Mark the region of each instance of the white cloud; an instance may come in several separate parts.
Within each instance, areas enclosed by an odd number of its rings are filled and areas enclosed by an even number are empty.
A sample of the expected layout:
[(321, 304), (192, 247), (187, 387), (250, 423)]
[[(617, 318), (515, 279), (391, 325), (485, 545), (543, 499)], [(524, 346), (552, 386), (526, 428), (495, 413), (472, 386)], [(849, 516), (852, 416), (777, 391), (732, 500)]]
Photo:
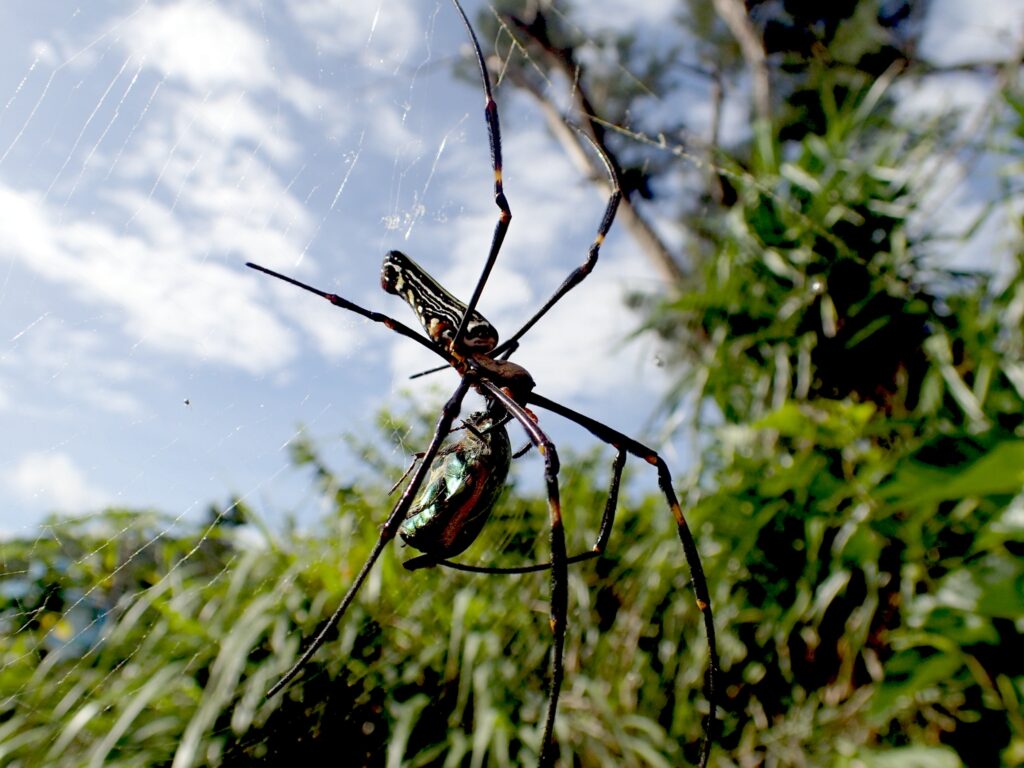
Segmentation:
[[(16, 372), (31, 402), (43, 392), (60, 395), (60, 402), (71, 404), (72, 411), (84, 404), (92, 411), (119, 414), (136, 418), (145, 410), (136, 394), (135, 385), (148, 377), (135, 360), (113, 354), (108, 338), (101, 331), (84, 329), (65, 322), (48, 312), (19, 333), (0, 360), (0, 365)], [(61, 412), (48, 411), (33, 416), (42, 419), (51, 419)], [(25, 415), (24, 408), (32, 406), (19, 401), (20, 415)]]
[(397, 162), (417, 158), (423, 151), (423, 140), (413, 131), (405, 120), (405, 115), (392, 104), (368, 103), (364, 108), (370, 112), (365, 119), (364, 124), (372, 128), (366, 140), (383, 155), (392, 158)]
[(68, 454), (57, 451), (28, 453), (15, 466), (3, 474), (3, 482), (18, 500), (38, 506), (46, 506), (64, 513), (74, 513), (88, 511), (109, 503), (112, 496), (91, 483), (85, 473)]
[(123, 48), (144, 67), (154, 69), (169, 82), (185, 86), (194, 96), (203, 98), (203, 104), (184, 105), (178, 112), (199, 123), (212, 136), (220, 134), (225, 141), (256, 140), (276, 159), (294, 155), (296, 148), (283, 134), (269, 129), (273, 122), (268, 114), (251, 101), (252, 93), (263, 91), (292, 106), (307, 119), (321, 117), (336, 133), (343, 132), (350, 123), (350, 113), (338, 105), (330, 92), (289, 71), (288, 60), (274, 60), (274, 36), (257, 34), (241, 13), (234, 14), (213, 3), (196, 0), (181, 0), (161, 6), (148, 5), (126, 19), (120, 41)]
[(270, 85), (275, 79), (267, 58), (264, 41), (242, 21), (228, 13), (215, 4), (191, 0), (183, 0), (163, 5), (147, 5), (126, 22), (121, 43), (149, 66), (156, 68), (169, 79), (181, 81), (200, 91), (227, 86), (250, 88)]
[[(189, 1), (143, 8), (122, 24), (120, 43), (168, 78), (201, 91), (157, 87), (122, 147), (114, 155), (98, 143), (89, 148), (96, 174), (78, 186), (71, 203), (88, 202), (88, 212), (67, 201), (59, 209), (45, 196), (0, 185), (0, 200), (6, 213), (0, 223), (0, 248), (55, 283), (66, 285), (87, 305), (117, 307), (114, 320), (131, 339), (151, 348), (194, 359), (210, 359), (254, 373), (279, 367), (295, 356), (295, 335), (261, 304), (267, 288), (256, 274), (242, 275), (242, 260), (273, 264), (296, 263), (316, 231), (306, 204), (291, 192), (302, 168), (285, 184), (276, 166), (290, 167), (304, 158), (304, 149), (293, 137), (297, 128), (284, 112), (270, 112), (251, 91), (280, 84), (267, 60), (264, 42), (240, 19), (232, 18), (215, 5)], [(298, 77), (285, 74), (303, 114), (319, 114), (315, 101), (333, 101)], [(320, 334), (322, 343), (335, 354), (345, 349), (354, 334), (336, 325)], [(332, 121), (332, 130), (345, 130), (346, 121)]]
[(649, 398), (661, 383), (652, 357), (646, 358), (646, 345), (635, 343), (628, 351), (623, 349), (629, 335), (640, 325), (641, 319), (624, 306), (624, 292), (628, 284), (618, 269), (608, 269), (603, 276), (598, 270), (554, 308), (524, 339), (523, 348), (514, 358), (530, 370), (537, 382), (538, 391), (560, 401), (620, 397), (624, 399)]
[[(300, 329), (301, 344), (310, 344), (324, 357), (336, 359), (348, 356), (358, 347), (364, 334), (389, 333), (379, 326), (368, 331), (367, 327), (375, 324), (348, 311), (337, 308), (322, 299), (266, 275), (253, 274), (272, 297), (267, 303), (286, 317)], [(293, 277), (295, 272), (311, 271), (308, 259), (299, 270), (283, 267), (284, 272)], [(323, 290), (341, 290), (330, 285), (335, 281), (325, 281), (322, 285), (315, 286)], [(318, 283), (320, 278), (309, 278)], [(299, 345), (297, 338), (292, 344)]]
[(29, 47), (33, 58), (42, 63), (52, 68), (59, 66), (59, 57), (55, 48), (49, 41), (37, 40), (32, 43)]
[[(89, 152), (89, 166), (60, 208), (49, 196), (0, 184), (0, 250), (54, 283), (66, 286), (86, 305), (116, 308), (109, 317), (133, 343), (189, 359), (212, 360), (256, 373), (282, 368), (302, 344), (277, 313), (281, 312), (308, 334), (323, 354), (334, 357), (348, 354), (357, 342), (363, 320), (341, 321), (326, 303), (318, 310), (291, 294), (287, 305), (264, 306), (271, 280), (242, 269), (244, 259), (287, 269), (300, 261), (321, 230), (311, 215), (310, 199), (300, 200), (295, 193), (328, 189), (319, 173), (316, 155), (308, 155), (308, 126), (278, 107), (281, 101), (294, 105), (304, 119), (321, 121), (329, 130), (332, 147), (353, 145), (347, 137), (353, 117), (344, 100), (270, 60), (274, 36), (258, 35), (245, 17), (201, 0), (143, 6), (111, 29), (131, 58), (164, 77), (138, 106), (98, 104), (96, 125), (107, 119), (98, 107), (110, 108), (114, 135), (131, 126), (129, 135), (116, 151), (99, 140), (82, 142), (81, 153)], [(389, 46), (394, 54), (407, 49), (416, 31), (408, 10), (397, 7), (380, 26), (370, 12), (349, 9), (365, 23), (365, 53)], [(377, 120), (370, 141), (381, 141), (390, 155), (396, 151), (391, 142), (410, 143), (411, 134), (390, 103)], [(73, 55), (77, 66), (98, 76), (104, 58)], [(340, 151), (326, 161), (344, 173), (345, 155)], [(117, 354), (109, 344), (96, 354)], [(74, 169), (74, 154), (63, 163)]]
[(647, 0), (643, 2), (623, 3), (619, 0), (590, 0), (578, 6), (580, 17), (578, 22), (591, 29), (603, 29), (614, 28), (618, 30), (633, 29), (641, 25), (658, 26), (672, 23), (673, 18), (680, 12), (680, 4), (675, 0)]
[(336, 94), (322, 87), (316, 86), (303, 77), (288, 73), (283, 73), (276, 92), (295, 108), (307, 120), (319, 119), (330, 128), (328, 132), (331, 136), (345, 135), (350, 131), (353, 120), (353, 111), (345, 104), (339, 101)]
[(964, 72), (949, 72), (920, 78), (912, 82), (898, 82), (894, 89), (897, 98), (897, 117), (911, 123), (917, 123), (923, 120), (935, 119), (951, 110), (965, 110), (968, 114), (961, 124), (969, 124), (974, 118), (975, 111), (988, 105), (995, 85), (990, 77)]
[[(498, 323), (501, 315), (521, 316), (524, 305), (530, 306), (542, 300), (541, 292), (551, 293), (575, 266), (583, 262), (603, 211), (603, 203), (589, 182), (585, 182), (541, 126), (507, 133), (504, 138), (504, 164), (505, 190), (514, 217), (485, 294), (484, 305)], [(449, 225), (446, 235), (454, 261), (437, 275), (443, 284), (465, 299), (471, 292), (485, 260), (499, 212), (491, 193), (492, 176), (488, 162), (486, 145), (478, 135), (471, 146), (460, 146), (446, 162), (470, 169), (448, 192), (465, 205)]]
[(967, 62), (982, 62), (1003, 60), (1019, 46), (1024, 35), (1024, 15), (1020, 1), (1012, 0), (935, 0), (928, 8), (927, 24), (921, 39), (920, 54), (936, 64), (947, 66)]
[(415, 50), (416, 41), (421, 38), (420, 21), (405, 2), (337, 2), (333, 0), (293, 0), (288, 7), (305, 34), (324, 52), (332, 54), (360, 55), (364, 65), (368, 67), (391, 70), (406, 60)]
[(147, 346), (195, 359), (211, 360), (257, 373), (280, 365), (292, 356), (294, 343), (290, 332), (261, 305), (256, 276), (242, 277), (238, 270), (204, 258), (206, 251), (202, 234), (189, 232), (185, 223), (166, 218), (163, 241), (156, 248), (151, 240), (118, 232), (103, 222), (79, 218), (57, 226), (56, 216), (37, 195), (0, 186), (0, 208), (7, 213), (0, 221), (0, 251), (9, 254), (48, 279), (69, 286), (82, 302), (117, 307), (123, 314), (123, 329), (130, 336), (144, 340)]
[(927, 252), (946, 268), (961, 270), (982, 270), (1000, 273), (1010, 269), (1014, 227), (1012, 222), (1020, 218), (1013, 201), (1004, 201), (992, 210), (990, 201), (999, 200), (999, 188), (995, 180), (998, 173), (993, 159), (987, 157), (966, 166), (958, 157), (942, 157), (930, 164), (917, 182), (922, 189), (920, 202), (911, 222), (915, 230), (931, 232), (933, 236)]
[(188, 100), (176, 105), (175, 115), (178, 121), (178, 136), (190, 135), (191, 140), (200, 141), (204, 147), (231, 147), (238, 144), (245, 144), (250, 150), (258, 146), (261, 154), (265, 154), (276, 162), (282, 163), (294, 161), (301, 151), (301, 147), (287, 132), (287, 126), (272, 116), (248, 94), (234, 93), (209, 98)]

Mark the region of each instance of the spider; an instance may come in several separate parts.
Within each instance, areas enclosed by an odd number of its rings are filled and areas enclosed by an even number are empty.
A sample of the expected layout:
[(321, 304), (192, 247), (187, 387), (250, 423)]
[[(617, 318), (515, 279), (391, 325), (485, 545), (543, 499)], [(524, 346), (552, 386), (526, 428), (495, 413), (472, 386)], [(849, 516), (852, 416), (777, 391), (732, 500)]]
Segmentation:
[[(603, 162), (611, 190), (600, 225), (583, 264), (574, 269), (542, 307), (533, 314), (516, 333), (500, 344), (497, 331), (476, 308), (511, 222), (511, 211), (503, 190), (500, 126), (490, 78), (478, 38), (459, 0), (452, 0), (472, 43), (485, 97), (485, 118), (494, 178), (494, 197), (499, 213), (486, 261), (468, 304), (455, 298), (411, 258), (395, 250), (385, 255), (381, 275), (382, 289), (406, 300), (424, 329), (426, 336), (397, 320), (254, 263), (247, 266), (322, 297), (335, 306), (352, 311), (426, 347), (459, 373), (461, 380), (439, 414), (431, 441), (409, 470), (412, 475), (382, 527), (377, 542), (341, 602), (293, 666), (268, 692), (268, 698), (280, 692), (324, 643), (331, 628), (342, 619), (386, 545), (397, 536), (424, 554), (404, 563), (409, 570), (438, 566), (479, 573), (502, 574), (551, 570), (550, 621), (553, 648), (546, 714), (538, 765), (552, 766), (557, 756), (553, 735), (563, 674), (563, 655), (567, 618), (567, 565), (602, 556), (610, 539), (622, 472), (628, 454), (638, 457), (657, 469), (658, 485), (675, 520), (684, 555), (691, 573), (697, 606), (703, 615), (709, 655), (706, 684), (709, 707), (699, 765), (707, 765), (715, 720), (718, 659), (709, 593), (698, 550), (675, 494), (669, 469), (657, 452), (625, 434), (538, 393), (529, 371), (509, 360), (524, 335), (568, 292), (581, 283), (594, 268), (603, 242), (612, 225), (622, 194), (612, 163), (602, 148), (583, 133)], [(478, 536), (495, 502), (513, 458), (505, 425), (517, 421), (543, 459), (550, 529), (550, 561), (510, 569), (466, 565), (449, 559), (463, 552)], [(567, 556), (559, 494), (557, 450), (529, 406), (534, 406), (574, 422), (617, 451), (597, 540), (590, 551)], [(470, 388), (484, 397), (485, 407), (454, 426)], [(460, 428), (466, 435), (444, 447), (446, 438)]]

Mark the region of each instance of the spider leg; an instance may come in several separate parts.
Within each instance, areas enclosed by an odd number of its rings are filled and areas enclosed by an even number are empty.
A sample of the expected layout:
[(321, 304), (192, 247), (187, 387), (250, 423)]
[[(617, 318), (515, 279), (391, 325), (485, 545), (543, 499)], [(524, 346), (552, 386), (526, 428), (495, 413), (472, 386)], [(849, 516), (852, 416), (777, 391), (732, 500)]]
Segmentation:
[(417, 452), (412, 455), (412, 459), (408, 467), (400, 478), (393, 485), (389, 490), (387, 494), (389, 496), (393, 495), (396, 490), (401, 486), (424, 456), (424, 452)]
[(525, 455), (532, 447), (532, 443), (527, 442), (523, 446), (513, 453), (512, 458), (514, 459), (518, 459)]
[(501, 247), (512, 217), (511, 211), (503, 190), (502, 171), (502, 151), (498, 109), (493, 97), (492, 87), (485, 60), (476, 34), (459, 0), (451, 0), (460, 15), (471, 39), (480, 73), (485, 97), (485, 114), (492, 166), (494, 174), (494, 199), (500, 213), (496, 223), (489, 252), (479, 279), (468, 304), (461, 323), (452, 342), (452, 348), (456, 348), (464, 336), (467, 329), (467, 325), (477, 305)]
[(708, 645), (709, 661), (707, 676), (707, 695), (709, 710), (704, 742), (701, 752), (700, 766), (706, 766), (709, 758), (714, 725), (716, 720), (716, 688), (719, 671), (719, 664), (715, 630), (709, 593), (700, 554), (672, 486), (672, 478), (666, 463), (656, 452), (641, 443), (602, 423), (534, 392), (526, 394), (526, 401), (557, 414), (585, 428), (599, 439), (644, 460), (657, 468), (659, 486), (676, 521), (677, 530), (691, 575), (697, 606), (703, 617)]
[(561, 685), (564, 673), (563, 658), (567, 616), (568, 592), (568, 581), (566, 547), (560, 502), (558, 480), (559, 462), (555, 445), (526, 410), (498, 385), (487, 379), (482, 379), (479, 384), (493, 395), (522, 426), (544, 460), (545, 466), (544, 474), (547, 491), (550, 518), (551, 566), (550, 621), (553, 638), (552, 653), (552, 665), (547, 712), (540, 753), (539, 768), (549, 768), (555, 762), (554, 726)]
[(470, 385), (469, 378), (463, 377), (455, 391), (444, 406), (438, 419), (433, 437), (413, 477), (382, 527), (378, 540), (340, 604), (330, 617), (321, 627), (307, 648), (293, 665), (267, 692), (268, 699), (281, 691), (301, 670), (324, 643), (331, 629), (342, 619), (386, 545), (395, 537), (444, 440), (450, 432), (452, 424), (460, 412), (462, 403)]
[[(398, 489), (425, 455), (423, 451), (419, 451), (411, 454), (411, 461), (408, 467), (400, 478), (393, 485), (386, 495), (391, 496)], [(484, 438), (482, 433), (468, 421), (464, 421), (461, 427), (457, 427), (448, 432), (451, 434), (463, 429), (471, 432), (483, 441)], [(420, 568), (409, 568), (409, 570), (416, 570)], [(531, 444), (527, 444), (526, 448), (531, 447)], [(507, 417), (508, 421), (512, 417)]]
[(604, 150), (587, 134), (578, 128), (576, 129), (591, 145), (600, 158), (607, 172), (611, 191), (598, 231), (588, 251), (586, 261), (571, 272), (551, 297), (519, 330), (492, 351), (492, 357), (503, 353), (506, 359), (518, 346), (519, 339), (533, 327), (563, 296), (582, 282), (593, 270), (598, 260), (600, 248), (613, 223), (622, 195), (617, 176), (610, 159)]
[(444, 359), (450, 364), (454, 361), (450, 356), (431, 341), (400, 321), (378, 312), (366, 309), (340, 296), (320, 290), (298, 280), (252, 262), (246, 262), (246, 266), (276, 278), (319, 296), (329, 301), (333, 305), (353, 312), (375, 322), (383, 324), (388, 328), (419, 343)]
[[(587, 134), (576, 128), (591, 145), (600, 158), (607, 172), (611, 191), (596, 235), (589, 249), (585, 262), (573, 270), (549, 299), (519, 330), (491, 351), (491, 356), (506, 359), (518, 348), (520, 339), (559, 301), (571, 290), (581, 283), (593, 270), (597, 263), (601, 246), (614, 221), (622, 195), (617, 176), (610, 159), (602, 148)], [(469, 306), (475, 308), (475, 301), (490, 270), (493, 260), (489, 259), (477, 291)], [(445, 366), (440, 366), (411, 375), (410, 380), (444, 370)], [(496, 257), (497, 252), (493, 245), (491, 257)]]
[[(476, 308), (506, 235), (512, 216), (511, 211), (503, 190), (501, 137), (498, 111), (484, 57), (476, 34), (459, 0), (452, 0), (463, 21), (471, 40), (481, 77), (485, 98), (485, 113), (492, 165), (494, 172), (494, 198), (500, 212), (493, 234), (489, 253), (452, 344), (455, 349), (465, 335), (469, 321)], [(515, 334), (495, 348), (491, 354), (495, 358), (501, 353), (506, 360), (518, 347), (519, 341), (562, 297), (585, 279), (592, 271), (598, 260), (600, 248), (613, 223), (622, 195), (616, 172), (606, 152), (591, 136), (574, 126), (599, 156), (607, 173), (611, 192), (597, 233), (589, 249), (585, 262), (573, 270), (549, 299)], [(415, 378), (438, 371), (444, 367), (422, 371), (409, 378)]]

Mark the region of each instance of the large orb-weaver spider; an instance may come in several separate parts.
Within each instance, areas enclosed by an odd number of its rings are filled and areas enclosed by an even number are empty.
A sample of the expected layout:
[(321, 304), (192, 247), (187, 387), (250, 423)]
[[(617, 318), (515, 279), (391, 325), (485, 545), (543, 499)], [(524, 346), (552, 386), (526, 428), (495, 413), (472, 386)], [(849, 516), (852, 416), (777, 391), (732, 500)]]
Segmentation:
[[(248, 266), (318, 295), (338, 307), (355, 312), (425, 346), (458, 372), (462, 380), (439, 414), (432, 439), (382, 528), (377, 542), (342, 601), (295, 664), (267, 693), (273, 697), (297, 674), (325, 641), (330, 630), (345, 614), (386, 545), (397, 535), (424, 554), (405, 563), (410, 570), (438, 565), (471, 572), (498, 574), (551, 570), (550, 621), (553, 639), (552, 666), (539, 766), (552, 766), (555, 760), (554, 727), (563, 674), (563, 653), (567, 618), (568, 564), (601, 556), (610, 537), (626, 454), (637, 456), (658, 469), (658, 484), (674, 517), (706, 632), (709, 654), (706, 689), (710, 705), (699, 765), (707, 765), (716, 710), (715, 695), (718, 661), (710, 599), (699, 553), (674, 491), (668, 467), (656, 451), (602, 423), (538, 394), (528, 371), (508, 360), (527, 331), (593, 270), (600, 248), (613, 222), (622, 193), (612, 164), (602, 149), (591, 141), (607, 170), (611, 191), (597, 234), (582, 265), (573, 270), (545, 304), (511, 337), (499, 345), (497, 330), (475, 309), (511, 222), (511, 211), (503, 190), (499, 118), (488, 71), (477, 36), (459, 0), (452, 0), (469, 34), (480, 73), (485, 99), (485, 116), (494, 175), (494, 197), (499, 213), (486, 262), (468, 305), (456, 299), (411, 259), (396, 250), (385, 255), (381, 276), (382, 288), (405, 299), (426, 331), (426, 337), (397, 320), (258, 265), (247, 262)], [(493, 506), (512, 459), (505, 423), (517, 420), (543, 458), (550, 523), (550, 562), (514, 568), (492, 568), (468, 565), (450, 561), (476, 539)], [(538, 406), (577, 424), (617, 450), (597, 542), (590, 551), (567, 556), (559, 496), (557, 450), (527, 406)], [(462, 421), (466, 436), (443, 448), (442, 444), (452, 431), (466, 395), (472, 387), (484, 397), (486, 408)]]

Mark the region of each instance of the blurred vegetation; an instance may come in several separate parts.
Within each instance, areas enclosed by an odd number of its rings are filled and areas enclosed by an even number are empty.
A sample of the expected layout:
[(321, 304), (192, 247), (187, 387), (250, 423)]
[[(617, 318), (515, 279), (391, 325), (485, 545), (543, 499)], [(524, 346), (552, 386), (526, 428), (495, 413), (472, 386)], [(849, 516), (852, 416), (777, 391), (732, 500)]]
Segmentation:
[[(320, 463), (311, 444), (294, 444), (295, 461), (311, 470), (332, 509), (315, 535), (254, 533), (252, 512), (240, 503), (212, 511), (209, 526), (182, 530), (164, 516), (113, 511), (82, 521), (50, 520), (51, 537), (2, 544), (5, 582), (1, 615), (8, 644), (0, 668), (0, 761), (7, 765), (134, 765), (275, 764), (339, 753), (355, 764), (519, 764), (535, 761), (546, 698), (546, 669), (549, 662), (548, 575), (489, 577), (434, 570), (406, 573), (398, 546), (387, 553), (348, 616), (300, 680), (271, 702), (263, 694), (296, 658), (301, 641), (334, 608), (375, 540), (386, 504), (387, 482), (343, 481)], [(671, 516), (660, 498), (652, 498), (625, 509), (617, 525), (624, 541), (614, 558), (572, 573), (573, 627), (567, 646), (568, 673), (558, 736), (586, 762), (670, 765), (683, 758), (673, 731), (699, 735), (706, 648), (698, 635), (688, 647), (696, 615)], [(511, 565), (543, 558), (545, 501), (510, 490), (483, 538), (470, 553), (502, 552), (496, 562)], [(608, 466), (595, 455), (566, 462), (564, 498), (574, 551), (592, 544), (595, 511), (603, 507)], [(424, 418), (410, 426), (382, 416), (382, 431), (427, 436)], [(374, 441), (364, 446), (371, 463), (388, 462)], [(536, 456), (520, 460), (539, 473)]]
[[(701, 459), (684, 493), (711, 587), (723, 665), (714, 766), (1024, 766), (1024, 260), (1020, 212), (999, 222), (1016, 261), (998, 275), (952, 272), (934, 254), (967, 246), (976, 226), (952, 234), (926, 214), (941, 165), (984, 152), (1006, 168), (1000, 203), (1020, 203), (1024, 101), (1012, 67), (989, 69), (994, 93), (986, 129), (966, 137), (950, 133), (947, 118), (908, 126), (897, 118), (895, 90), (922, 73), (911, 53), (921, 18), (911, 4), (851, 2), (823, 11), (804, 3), (752, 4), (748, 21), (770, 58), (772, 88), (743, 141), (725, 148), (714, 137), (698, 152), (681, 114), (674, 125), (642, 125), (642, 101), (671, 81), (681, 48), (647, 54), (625, 34), (574, 44), (571, 27), (545, 3), (526, 3), (483, 37), (519, 51), (504, 58), (509, 82), (547, 99), (529, 75), (576, 66), (576, 96), (625, 132), (588, 125), (630, 182), (639, 219), (626, 227), (643, 243), (643, 205), (670, 206), (691, 235), (670, 295), (632, 297), (666, 347), (676, 383), (664, 401), (666, 424), (688, 404)], [(317, 531), (271, 531), (240, 501), (213, 510), (200, 527), (151, 512), (112, 510), (81, 520), (53, 519), (38, 538), (0, 542), (0, 765), (274, 765), (330, 755), (352, 765), (516, 766), (536, 762), (549, 658), (546, 575), (487, 577), (438, 570), (405, 573), (399, 546), (390, 548), (344, 621), (299, 680), (271, 701), (263, 695), (341, 598), (375, 540), (398, 468), (391, 435), (416, 448), (427, 443), (430, 413), (382, 414), (379, 435), (352, 440), (368, 470), (339, 477), (306, 441), (292, 445), (296, 465), (310, 472), (327, 509)], [(556, 731), (565, 765), (677, 765), (695, 760), (702, 731), (706, 646), (670, 515), (658, 494), (624, 499), (607, 556), (572, 568), (566, 674)], [(466, 562), (515, 565), (545, 560), (543, 498), (513, 484)], [(564, 460), (564, 497), (571, 551), (585, 551), (595, 537), (611, 456), (599, 451)], [(754, 66), (732, 27), (698, 3), (679, 25), (698, 40), (696, 57), (715, 64), (713, 82), (729, 82)], [(539, 475), (536, 455), (517, 461), (519, 476)], [(647, 466), (633, 466), (637, 487), (654, 488)], [(994, 206), (980, 212), (977, 227), (1013, 209)], [(681, 141), (657, 146), (643, 139), (660, 133)], [(645, 80), (643, 90), (621, 78), (624, 69)], [(622, 67), (592, 66), (608, 57)]]

